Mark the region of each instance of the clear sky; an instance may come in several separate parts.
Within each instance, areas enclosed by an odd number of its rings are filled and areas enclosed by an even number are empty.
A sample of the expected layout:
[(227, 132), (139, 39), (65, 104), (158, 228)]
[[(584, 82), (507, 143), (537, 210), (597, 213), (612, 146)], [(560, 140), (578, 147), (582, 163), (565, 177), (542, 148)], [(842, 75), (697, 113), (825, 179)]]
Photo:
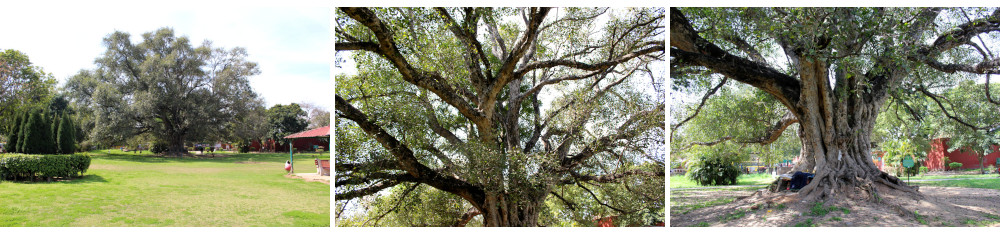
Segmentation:
[(141, 34), (165, 27), (172, 27), (176, 35), (188, 37), (195, 47), (207, 40), (212, 41), (214, 47), (232, 48), (242, 47), (247, 49), (250, 61), (258, 62), (261, 74), (250, 78), (251, 85), (258, 94), (263, 97), (267, 105), (308, 102), (321, 106), (329, 110), (333, 109), (333, 89), (330, 74), (333, 57), (330, 24), (330, 8), (322, 4), (274, 5), (234, 2), (226, 3), (187, 1), (138, 4), (125, 1), (90, 3), (56, 2), (0, 4), (0, 49), (14, 49), (25, 53), (35, 65), (54, 75), (61, 85), (71, 76), (83, 69), (95, 69), (94, 60), (103, 53), (102, 38), (117, 30), (131, 33), (134, 42), (141, 40)]

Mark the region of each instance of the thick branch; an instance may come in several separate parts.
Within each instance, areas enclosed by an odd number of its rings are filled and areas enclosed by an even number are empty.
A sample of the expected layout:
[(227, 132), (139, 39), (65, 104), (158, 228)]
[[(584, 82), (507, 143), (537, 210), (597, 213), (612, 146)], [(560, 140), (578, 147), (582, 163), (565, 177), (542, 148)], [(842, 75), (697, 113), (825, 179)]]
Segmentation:
[(335, 47), (336, 51), (345, 51), (362, 50), (366, 51), (377, 52), (379, 47), (378, 43), (370, 42), (336, 42)]
[(679, 66), (692, 65), (705, 67), (735, 80), (758, 88), (772, 95), (792, 111), (800, 96), (801, 84), (796, 78), (782, 73), (765, 65), (745, 59), (727, 52), (716, 45), (701, 37), (681, 12), (675, 8), (671, 8), (671, 56), (675, 58), (675, 64)]
[(453, 226), (456, 227), (464, 227), (476, 216), (481, 214), (481, 213), (477, 208), (473, 207), (474, 208), (469, 208), (466, 213), (463, 214), (459, 219)]
[[(766, 145), (772, 143), (777, 140), (790, 125), (798, 122), (798, 119), (790, 112), (788, 112), (780, 119), (769, 128), (765, 132), (762, 136), (756, 138), (745, 140), (736, 140), (737, 143), (744, 144), (755, 144)], [(678, 151), (684, 151), (696, 145), (707, 146), (711, 146), (722, 143), (726, 141), (733, 140), (734, 136), (726, 136), (715, 140), (706, 142), (692, 142), (682, 148), (678, 149)]]
[(483, 190), (455, 177), (446, 177), (419, 162), (411, 149), (388, 133), (371, 119), (347, 102), (337, 94), (335, 97), (335, 106), (337, 111), (344, 117), (355, 122), (358, 126), (387, 150), (394, 156), (399, 167), (413, 177), (415, 182), (424, 183), (441, 190), (458, 195), (475, 204), (483, 201), (484, 194)]
[(337, 200), (348, 200), (377, 193), (382, 190), (399, 184), (402, 181), (396, 181), (388, 180), (386, 181), (379, 182), (369, 187), (350, 191), (342, 193), (336, 195)]

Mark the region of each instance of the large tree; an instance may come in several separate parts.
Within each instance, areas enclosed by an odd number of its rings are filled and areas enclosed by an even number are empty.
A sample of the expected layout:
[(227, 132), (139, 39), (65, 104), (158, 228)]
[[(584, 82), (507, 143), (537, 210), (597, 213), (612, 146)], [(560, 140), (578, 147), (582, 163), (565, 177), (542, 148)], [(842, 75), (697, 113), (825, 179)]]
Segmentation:
[[(663, 19), (666, 9), (544, 8), (497, 9), (489, 8), (341, 8), (337, 10), (337, 52), (351, 51), (360, 74), (337, 77), (336, 104), (337, 148), (336, 199), (341, 203), (391, 188), (428, 186), (464, 201), (469, 208), (451, 224), (461, 225), (480, 215), (484, 226), (525, 226), (552, 225), (541, 220), (540, 212), (551, 209), (549, 201), (569, 210), (594, 215), (635, 216), (642, 211), (662, 211), (664, 170), (663, 156), (655, 153), (664, 146), (664, 112), (662, 78), (656, 67), (665, 54)], [(568, 191), (584, 197), (564, 196)], [(586, 204), (597, 207), (573, 207)], [(574, 202), (583, 199), (594, 203)]]
[(0, 134), (9, 139), (15, 134), (14, 126), (16, 117), (33, 108), (47, 103), (54, 91), (55, 80), (51, 74), (45, 72), (41, 67), (33, 65), (28, 56), (20, 51), (10, 49), (0, 50)]
[(168, 27), (142, 34), (142, 41), (135, 43), (128, 32), (115, 32), (104, 38), (103, 42), (107, 50), (96, 59), (97, 69), (81, 71), (67, 82), (67, 86), (73, 93), (74, 101), (93, 113), (93, 127), (90, 132), (91, 139), (107, 143), (122, 143), (132, 137), (147, 133), (168, 144), (168, 155), (180, 155), (186, 153), (185, 142), (203, 140), (224, 131), (228, 124), (245, 116), (258, 105), (256, 93), (250, 88), (248, 78), (259, 73), (256, 63), (247, 61), (247, 51), (242, 48), (225, 49), (212, 47), (208, 41), (197, 47), (191, 45), (187, 36), (174, 36), (174, 31)]
[[(878, 117), (887, 101), (903, 95), (922, 94), (938, 103), (942, 86), (958, 80), (980, 78), (974, 75), (997, 73), (1000, 62), (991, 52), (994, 45), (989, 33), (1000, 31), (1000, 9), (884, 8), (671, 8), (670, 52), (672, 73), (681, 80), (718, 74), (729, 80), (747, 84), (772, 96), (787, 111), (786, 115), (766, 126), (781, 127), (797, 122), (801, 146), (800, 157), (793, 170), (813, 171), (815, 179), (798, 193), (804, 201), (828, 200), (846, 197), (859, 200), (876, 200), (880, 194), (900, 195), (921, 198), (921, 194), (897, 178), (879, 170), (872, 162), (872, 134)], [(973, 129), (991, 129), (993, 124), (967, 122), (947, 108), (942, 115)], [(787, 128), (773, 128), (766, 136), (774, 136)]]
[(292, 103), (288, 105), (277, 104), (266, 110), (266, 114), (268, 126), (267, 136), (273, 140), (280, 142), (285, 142), (284, 137), (296, 133), (306, 130), (309, 123), (307, 119), (307, 114), (297, 103)]
[(307, 129), (317, 128), (330, 125), (330, 112), (325, 108), (321, 106), (315, 104), (309, 103), (303, 103), (299, 105), (305, 111), (307, 115), (308, 125)]

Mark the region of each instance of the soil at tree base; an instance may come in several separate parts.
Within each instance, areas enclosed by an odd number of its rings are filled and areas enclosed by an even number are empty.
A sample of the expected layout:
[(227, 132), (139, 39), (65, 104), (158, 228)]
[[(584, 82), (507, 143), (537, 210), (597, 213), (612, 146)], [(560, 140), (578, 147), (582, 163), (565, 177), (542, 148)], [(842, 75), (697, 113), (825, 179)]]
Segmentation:
[(806, 226), (877, 227), (917, 227), (932, 226), (937, 227), (960, 226), (991, 226), (1000, 227), (1000, 190), (972, 188), (944, 187), (926, 187), (919, 187), (924, 199), (918, 199), (885, 195), (880, 202), (861, 200), (829, 200), (823, 205), (801, 201), (796, 193), (756, 193), (756, 191), (730, 191), (672, 192), (671, 201), (677, 200), (681, 203), (711, 201), (723, 198), (739, 198), (730, 203), (693, 210), (687, 213), (671, 210), (670, 226), (675, 227), (710, 226), (737, 227), (751, 226), (755, 227), (776, 226), (783, 227)]

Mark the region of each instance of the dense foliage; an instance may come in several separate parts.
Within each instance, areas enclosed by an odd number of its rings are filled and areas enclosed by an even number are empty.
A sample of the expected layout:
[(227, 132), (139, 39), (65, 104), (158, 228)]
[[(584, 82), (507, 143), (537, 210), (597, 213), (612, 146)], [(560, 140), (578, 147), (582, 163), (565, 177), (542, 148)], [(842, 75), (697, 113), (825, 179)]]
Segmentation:
[(737, 166), (741, 159), (740, 154), (746, 154), (736, 151), (728, 151), (724, 148), (715, 148), (704, 151), (701, 151), (702, 155), (696, 158), (687, 165), (687, 177), (701, 185), (732, 185), (737, 184), (737, 179), (741, 173), (741, 169)]
[(284, 142), (286, 136), (306, 130), (306, 127), (310, 124), (306, 117), (307, 117), (307, 113), (296, 103), (292, 103), (288, 105), (277, 104), (267, 109), (266, 112), (267, 122), (269, 126), (267, 136), (275, 141)]
[(57, 153), (68, 154), (75, 152), (77, 142), (75, 133), (76, 129), (72, 119), (66, 114), (59, 115), (51, 113), (47, 110), (35, 108), (16, 117), (13, 127), (18, 130), (12, 135), (7, 136), (11, 139), (8, 144), (6, 151), (16, 153), (43, 154), (55, 154)]
[(16, 152), (21, 145), (20, 138), (21, 126), (27, 117), (29, 110), (45, 108), (56, 95), (55, 86), (56, 82), (52, 75), (44, 71), (40, 66), (34, 66), (27, 55), (19, 51), (11, 49), (0, 49), (0, 141), (6, 141), (5, 152)]
[(66, 86), (71, 91), (74, 104), (94, 121), (88, 136), (94, 141), (107, 144), (121, 144), (134, 137), (149, 134), (156, 140), (168, 143), (168, 154), (175, 155), (185, 153), (184, 145), (185, 141), (196, 141), (240, 138), (226, 129), (242, 126), (240, 122), (263, 104), (249, 85), (249, 78), (259, 73), (257, 64), (246, 60), (247, 51), (242, 48), (225, 49), (213, 47), (207, 40), (200, 46), (192, 46), (187, 36), (176, 36), (171, 28), (163, 28), (155, 31), (142, 34), (142, 41), (133, 42), (130, 33), (114, 32), (103, 39), (106, 51), (95, 60), (97, 69), (82, 71), (70, 78)]
[(19, 51), (11, 49), (0, 49), (0, 134), (7, 136), (12, 134), (15, 117), (32, 108), (38, 108), (47, 103), (54, 93), (55, 80), (51, 74), (45, 72), (40, 66), (36, 66), (32, 63), (27, 55)]

